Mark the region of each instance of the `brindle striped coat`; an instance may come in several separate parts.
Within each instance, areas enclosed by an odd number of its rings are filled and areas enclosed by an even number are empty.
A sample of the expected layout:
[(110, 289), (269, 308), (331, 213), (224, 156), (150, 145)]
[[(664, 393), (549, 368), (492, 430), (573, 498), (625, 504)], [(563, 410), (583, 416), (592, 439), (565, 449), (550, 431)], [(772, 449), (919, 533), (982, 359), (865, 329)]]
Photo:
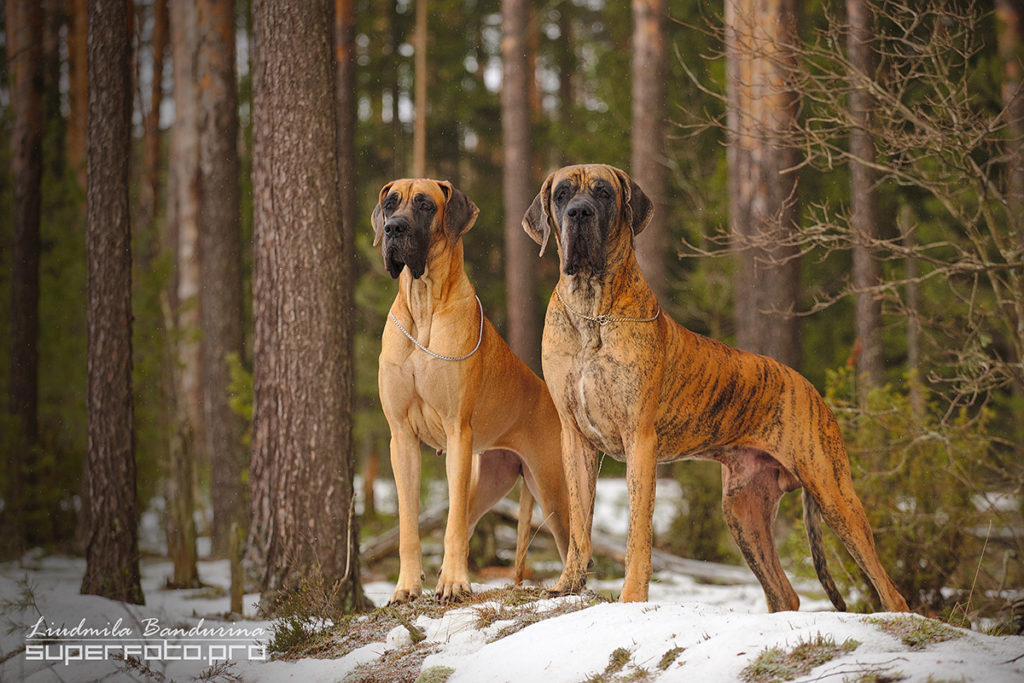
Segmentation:
[(800, 601), (781, 568), (774, 544), (773, 523), (781, 495), (802, 486), (806, 524), (817, 574), (836, 607), (846, 608), (825, 566), (818, 514), (833, 528), (873, 583), (887, 611), (907, 610), (907, 605), (879, 561), (868, 522), (852, 485), (847, 455), (836, 420), (814, 387), (795, 371), (769, 358), (741, 351), (686, 330), (664, 313), (643, 277), (633, 252), (633, 239), (649, 222), (653, 207), (641, 189), (623, 172), (604, 164), (565, 167), (550, 175), (524, 217), (524, 229), (543, 249), (554, 234), (560, 261), (560, 277), (548, 306), (543, 337), (543, 371), (561, 420), (563, 456), (570, 501), (570, 547), (565, 569), (553, 593), (577, 592), (583, 587), (591, 554), (590, 535), (599, 451), (626, 462), (630, 507), (626, 573), (621, 600), (646, 600), (648, 592), (656, 463), (688, 458), (714, 459), (722, 464), (724, 513), (731, 533), (761, 583), (771, 610), (797, 609)]

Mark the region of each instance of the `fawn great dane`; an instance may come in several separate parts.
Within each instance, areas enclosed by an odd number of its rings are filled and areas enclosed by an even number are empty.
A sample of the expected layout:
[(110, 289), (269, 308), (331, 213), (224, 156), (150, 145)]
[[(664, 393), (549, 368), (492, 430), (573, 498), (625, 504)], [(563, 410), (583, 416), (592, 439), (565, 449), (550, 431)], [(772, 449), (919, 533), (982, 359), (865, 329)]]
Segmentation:
[(449, 502), (442, 566), (435, 594), (440, 601), (456, 600), (471, 592), (467, 563), (469, 537), (478, 519), (510, 490), (521, 473), (529, 492), (523, 491), (516, 569), (520, 576), (524, 548), (523, 517), (532, 507), (531, 492), (539, 501), (564, 561), (568, 540), (568, 507), (560, 448), (560, 422), (545, 383), (514, 355), (486, 317), (464, 268), (462, 235), (474, 225), (479, 209), (447, 181), (402, 178), (382, 187), (371, 220), (388, 273), (398, 280), (398, 290), (383, 331), (378, 376), (381, 403), (391, 431), (390, 454), (398, 494), (401, 572), (390, 602), (404, 602), (421, 595), (423, 578), (418, 525), (421, 464), (420, 442), (445, 452)]

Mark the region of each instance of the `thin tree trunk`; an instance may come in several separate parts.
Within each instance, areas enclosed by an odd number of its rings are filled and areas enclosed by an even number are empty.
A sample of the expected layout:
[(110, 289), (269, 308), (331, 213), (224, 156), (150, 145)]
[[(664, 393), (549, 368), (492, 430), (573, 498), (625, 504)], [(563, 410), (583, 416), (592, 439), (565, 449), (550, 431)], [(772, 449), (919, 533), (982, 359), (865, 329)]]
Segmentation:
[[(163, 77), (166, 51), (167, 53), (169, 22), (167, 0), (155, 0), (153, 7), (153, 25), (151, 41), (153, 73), (150, 90), (150, 105), (145, 117), (143, 135), (143, 161), (145, 182), (141, 194), (141, 222), (149, 231), (151, 236), (146, 249), (141, 250), (141, 258), (151, 261), (159, 252), (159, 241), (156, 237), (156, 219), (161, 201), (161, 183), (160, 165), (162, 154), (162, 137), (160, 127), (160, 111), (163, 100)], [(141, 267), (147, 267), (148, 263), (144, 262)]]
[(427, 45), (428, 41), (427, 24), (428, 0), (416, 0), (416, 19), (414, 40), (415, 58), (415, 115), (413, 151), (413, 177), (422, 177), (426, 175), (427, 123)]
[(666, 259), (671, 257), (666, 232), (666, 218), (664, 205), (665, 183), (665, 170), (662, 151), (665, 146), (663, 124), (666, 94), (666, 56), (664, 34), (664, 23), (667, 11), (665, 0), (633, 0), (632, 121), (631, 139), (632, 151), (630, 174), (653, 202), (655, 210), (647, 229), (636, 238), (636, 250), (638, 261), (647, 280), (660, 300), (667, 301), (669, 292), (666, 274)]
[(791, 172), (783, 175), (783, 171), (795, 165), (795, 153), (785, 142), (794, 120), (795, 95), (784, 87), (796, 37), (795, 0), (725, 0), (729, 145), (727, 151), (729, 171), (730, 219), (734, 249), (739, 262), (734, 287), (737, 346), (773, 357), (788, 365), (798, 368), (801, 358), (799, 329), (795, 313), (799, 292), (799, 263), (794, 249), (778, 245), (795, 229), (796, 207), (796, 176)]
[[(356, 319), (354, 292), (357, 279), (356, 264), (356, 229), (360, 222), (357, 212), (356, 177), (356, 144), (357, 106), (355, 0), (335, 0), (335, 36), (339, 192), (342, 244), (340, 282), (340, 297), (337, 303), (344, 323), (339, 330), (339, 346), (342, 351), (342, 379), (339, 402), (343, 415), (349, 416), (347, 428), (342, 428), (343, 480), (348, 482), (345, 493), (354, 509), (354, 485), (356, 457), (351, 417), (354, 413), (354, 386), (355, 330), (352, 324)], [(359, 557), (359, 540), (358, 519), (353, 515), (347, 531), (347, 557), (354, 558)], [(358, 562), (353, 561), (351, 570), (352, 604), (359, 607), (363, 601)]]
[(7, 455), (8, 485), (4, 518), (8, 539), (15, 554), (23, 550), (25, 531), (26, 477), (31, 468), (24, 458), (29, 456), (38, 437), (39, 309), (40, 212), (41, 208), (43, 97), (43, 11), (37, 0), (6, 0), (7, 56), (9, 66), (11, 105), (14, 115), (11, 139), (11, 173), (14, 185), (13, 210), (13, 241), (11, 248), (10, 371), (8, 393), (8, 411), (16, 426), (19, 443), (10, 448)]
[(860, 351), (856, 366), (862, 402), (870, 388), (884, 385), (885, 376), (880, 299), (870, 290), (878, 285), (880, 278), (880, 265), (870, 245), (878, 236), (876, 209), (876, 172), (869, 166), (875, 162), (875, 150), (871, 130), (873, 105), (871, 96), (865, 87), (858, 86), (859, 79), (872, 76), (872, 55), (870, 43), (872, 36), (872, 14), (866, 0), (846, 0), (849, 29), (847, 48), (851, 71), (852, 87), (849, 98), (849, 107), (854, 126), (850, 133), (850, 151), (853, 157), (850, 167), (851, 181), (851, 225), (856, 243), (853, 252), (853, 281), (856, 292), (856, 317), (855, 324)]
[(174, 369), (171, 375), (175, 400), (169, 403), (174, 422), (171, 432), (170, 457), (164, 483), (166, 497), (165, 523), (168, 541), (168, 554), (174, 566), (174, 584), (188, 585), (198, 579), (196, 533), (193, 515), (195, 503), (196, 452), (201, 435), (202, 400), (198, 376), (201, 360), (197, 338), (199, 327), (196, 297), (198, 290), (198, 151), (194, 88), (196, 69), (196, 19), (194, 3), (173, 2), (169, 5), (175, 112), (175, 120), (171, 131), (169, 161), (167, 246), (175, 256), (175, 280), (169, 289), (167, 298), (177, 340), (174, 351)]
[(245, 527), (245, 507), (243, 477), (245, 451), (242, 441), (246, 427), (245, 420), (232, 410), (229, 402), (231, 377), (228, 362), (229, 353), (241, 357), (244, 352), (244, 317), (238, 147), (238, 115), (235, 67), (234, 0), (203, 0), (197, 4), (199, 25), (198, 76), (200, 191), (198, 213), (202, 299), (200, 310), (202, 337), (202, 381), (206, 451), (209, 455), (213, 516), (211, 533), (213, 555), (225, 558), (230, 551), (233, 525)]
[(913, 222), (913, 211), (909, 205), (905, 205), (900, 208), (897, 220), (903, 247), (908, 252), (904, 262), (906, 283), (905, 294), (905, 307), (907, 322), (906, 342), (907, 346), (907, 374), (910, 379), (909, 390), (911, 405), (914, 415), (920, 417), (924, 415), (925, 405), (921, 382), (920, 340), (921, 326), (920, 287), (917, 281), (919, 274), (919, 265), (917, 259), (913, 254), (916, 244)]
[(253, 9), (256, 58), (254, 77), (254, 404), (250, 502), (251, 520), (248, 560), (259, 573), (264, 599), (272, 611), (276, 592), (305, 588), (320, 590), (341, 609), (363, 606), (354, 546), (355, 518), (351, 471), (351, 410), (344, 387), (352, 382), (351, 358), (346, 356), (345, 328), (352, 324), (341, 304), (351, 293), (343, 291), (343, 240), (337, 225), (339, 213), (335, 61), (332, 52), (333, 4), (328, 0), (293, 3), (282, 0), (255, 0)]
[(68, 94), (68, 104), (69, 108), (67, 141), (68, 151), (68, 162), (75, 173), (79, 188), (85, 193), (86, 187), (86, 134), (88, 107), (87, 82), (87, 31), (88, 21), (87, 0), (69, 0), (70, 19), (67, 38), (69, 83)]
[(393, 151), (391, 173), (392, 179), (400, 176), (406, 166), (406, 159), (404, 133), (400, 115), (400, 92), (398, 63), (399, 57), (398, 51), (401, 40), (398, 28), (397, 12), (395, 6), (390, 3), (385, 3), (386, 19), (388, 26), (388, 43), (390, 63), (390, 67), (387, 71), (388, 87), (391, 94), (391, 127)]
[(144, 603), (139, 570), (138, 525), (133, 429), (131, 310), (131, 232), (129, 206), (129, 171), (132, 101), (127, 3), (92, 0), (89, 4), (88, 78), (89, 86), (87, 250), (88, 272), (88, 457), (92, 527), (86, 553), (87, 565), (80, 592), (138, 604)]
[[(563, 129), (567, 130), (572, 124), (573, 111), (575, 100), (573, 84), (573, 77), (577, 70), (576, 58), (573, 49), (573, 27), (571, 9), (571, 3), (567, 3), (562, 6), (559, 16), (559, 29), (562, 39), (557, 49), (559, 108), (559, 122)], [(550, 158), (550, 163), (560, 165), (569, 165), (570, 159), (565, 149), (559, 149), (556, 157)]]
[[(1007, 155), (1008, 161), (1005, 178), (1006, 214), (1009, 227), (1020, 253), (1024, 253), (1024, 72), (1024, 0), (996, 0), (996, 15), (998, 22), (998, 49), (1003, 68), (1002, 93), (1003, 104), (1007, 111), (1007, 121), (1010, 139), (1007, 143)], [(1014, 354), (1018, 363), (1024, 358), (1024, 330), (1018, 329), (1017, 342), (1014, 346)], [(1018, 398), (1024, 397), (1024, 378), (1019, 375), (1013, 387), (1014, 393)], [(1018, 453), (1024, 452), (1024, 431), (1018, 428), (1017, 447)], [(1010, 277), (1021, 278), (1019, 273)]]
[(200, 327), (199, 312), (199, 233), (198, 220), (199, 156), (196, 85), (198, 40), (195, 3), (175, 2), (170, 4), (171, 22), (175, 121), (171, 132), (170, 177), (169, 221), (172, 225), (169, 237), (175, 238), (176, 268), (175, 295), (172, 299), (179, 332), (179, 355), (182, 366), (182, 400), (198, 445), (203, 442), (203, 428), (200, 344), (198, 340)]
[(527, 40), (528, 4), (525, 0), (502, 0), (503, 35), (502, 46), (503, 77), (501, 95), (503, 142), (503, 188), (505, 221), (504, 230), (504, 252), (507, 305), (507, 338), (512, 351), (536, 372), (540, 371), (538, 312), (536, 308), (537, 290), (534, 276), (536, 257), (535, 246), (527, 239), (523, 239), (522, 218), (535, 193), (531, 169), (530, 93), (532, 78)]

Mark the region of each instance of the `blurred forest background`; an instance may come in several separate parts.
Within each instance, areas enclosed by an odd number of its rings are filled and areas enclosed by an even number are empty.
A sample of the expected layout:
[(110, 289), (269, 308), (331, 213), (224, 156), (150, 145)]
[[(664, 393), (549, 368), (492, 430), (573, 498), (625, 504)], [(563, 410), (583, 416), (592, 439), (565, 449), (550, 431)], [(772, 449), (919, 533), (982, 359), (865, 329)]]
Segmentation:
[[(627, 170), (656, 202), (656, 220), (638, 241), (643, 265), (667, 312), (694, 331), (781, 359), (799, 369), (825, 394), (844, 428), (857, 489), (867, 507), (886, 566), (914, 608), (966, 622), (980, 616), (1009, 618), (1024, 590), (1024, 185), (1021, 3), (923, 0), (728, 0), (701, 4), (684, 0), (398, 0), (337, 0), (334, 8), (341, 203), (336, 228), (349, 230), (353, 305), (347, 314), (354, 372), (349, 454), (362, 481), (389, 477), (388, 430), (377, 399), (376, 357), (394, 286), (371, 243), (369, 216), (381, 185), (396, 177), (423, 175), (450, 180), (480, 207), (480, 219), (465, 239), (466, 267), (492, 322), (536, 370), (544, 308), (558, 273), (554, 256), (539, 258), (518, 224), (547, 173), (565, 163), (604, 162)], [(127, 15), (132, 61), (131, 183), (134, 442), (139, 508), (163, 511), (170, 545), (197, 533), (213, 538), (212, 555), (227, 556), (245, 513), (254, 390), (254, 179), (254, 60), (262, 48), (251, 2), (136, 0)], [(82, 498), (87, 445), (86, 8), (85, 0), (7, 0), (0, 60), (0, 337), (12, 341), (0, 356), (5, 555), (32, 547), (82, 551), (89, 524)], [(719, 468), (713, 463), (676, 463), (660, 473), (679, 481), (684, 494), (676, 522), (657, 545), (686, 557), (741, 563), (721, 518)], [(788, 570), (811, 576), (796, 497), (785, 498), (778, 531)], [(364, 536), (394, 524), (393, 510), (376, 509), (370, 487), (358, 491)], [(831, 545), (841, 580), (869, 605), (874, 595), (838, 543)], [(195, 581), (193, 541), (183, 540), (182, 586)], [(442, 459), (424, 459), (425, 480), (444, 477)], [(622, 466), (606, 459), (601, 476), (622, 476)]]

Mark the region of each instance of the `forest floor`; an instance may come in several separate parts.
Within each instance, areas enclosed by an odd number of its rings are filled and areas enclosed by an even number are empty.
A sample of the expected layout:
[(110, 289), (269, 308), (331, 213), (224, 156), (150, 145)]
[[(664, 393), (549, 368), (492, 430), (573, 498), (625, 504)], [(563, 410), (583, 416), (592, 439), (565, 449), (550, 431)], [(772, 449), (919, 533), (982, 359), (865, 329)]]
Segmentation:
[[(78, 593), (85, 562), (80, 558), (29, 553), (20, 562), (0, 563), (0, 681), (187, 680), (301, 681), (650, 681), (1024, 681), (1024, 637), (987, 635), (914, 615), (836, 613), (813, 584), (798, 583), (801, 611), (770, 614), (757, 584), (712, 585), (677, 575), (656, 573), (647, 603), (621, 604), (613, 601), (622, 579), (592, 581), (584, 596), (545, 599), (538, 587), (512, 588), (505, 579), (474, 584), (473, 599), (444, 609), (427, 596), (405, 607), (380, 608), (337, 624), (263, 620), (256, 615), (257, 594), (245, 595), (243, 617), (228, 614), (228, 562), (203, 560), (198, 566), (204, 589), (166, 590), (171, 564), (155, 556), (143, 560), (142, 571), (146, 605), (136, 606)], [(377, 606), (385, 605), (394, 584), (368, 576), (366, 594)], [(598, 517), (614, 527), (623, 517), (610, 511), (608, 490), (599, 499)]]

